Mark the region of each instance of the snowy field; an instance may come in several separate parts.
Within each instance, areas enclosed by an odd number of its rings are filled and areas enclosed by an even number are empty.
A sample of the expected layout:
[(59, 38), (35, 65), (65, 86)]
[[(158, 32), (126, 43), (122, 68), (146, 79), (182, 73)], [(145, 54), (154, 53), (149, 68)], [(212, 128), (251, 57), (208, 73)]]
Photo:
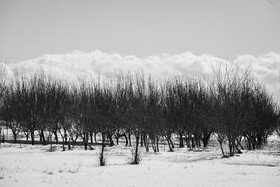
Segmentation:
[(244, 151), (244, 153), (230, 158), (221, 158), (220, 150), (216, 147), (212, 147), (202, 150), (175, 149), (175, 152), (166, 152), (167, 147), (161, 149), (159, 153), (147, 153), (142, 149), (142, 162), (138, 165), (129, 165), (127, 163), (131, 154), (131, 148), (122, 146), (106, 147), (106, 153), (108, 154), (107, 161), (107, 165), (103, 167), (98, 166), (97, 155), (101, 147), (97, 147), (93, 150), (84, 151), (82, 147), (76, 146), (75, 150), (62, 152), (59, 144), (54, 152), (49, 152), (50, 146), (9, 144), (7, 143), (1, 144), (0, 153), (0, 186), (37, 186), (122, 186), (223, 186), (280, 186), (280, 159), (279, 138), (276, 137), (269, 140), (269, 145), (265, 149), (253, 151)]

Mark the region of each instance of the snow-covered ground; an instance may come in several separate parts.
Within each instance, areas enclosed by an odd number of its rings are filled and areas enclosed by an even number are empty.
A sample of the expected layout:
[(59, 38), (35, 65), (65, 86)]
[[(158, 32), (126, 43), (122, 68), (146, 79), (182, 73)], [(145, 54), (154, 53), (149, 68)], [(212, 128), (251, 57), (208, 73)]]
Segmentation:
[(234, 157), (221, 159), (220, 149), (213, 147), (203, 150), (188, 150), (187, 148), (175, 149), (175, 152), (165, 152), (163, 148), (160, 153), (147, 153), (142, 149), (142, 160), (140, 165), (129, 165), (127, 163), (131, 154), (131, 148), (120, 146), (115, 146), (110, 148), (106, 148), (107, 158), (107, 165), (103, 167), (98, 166), (98, 158), (99, 146), (94, 150), (83, 151), (83, 147), (77, 147), (72, 151), (61, 152), (60, 144), (54, 152), (49, 152), (49, 146), (35, 145), (36, 146), (13, 144), (1, 144), (0, 153), (0, 186), (77, 186), (184, 186), (276, 186), (280, 187), (280, 158), (279, 139), (275, 138), (271, 138), (269, 142), (270, 146), (263, 150), (251, 151), (244, 151), (244, 153)]

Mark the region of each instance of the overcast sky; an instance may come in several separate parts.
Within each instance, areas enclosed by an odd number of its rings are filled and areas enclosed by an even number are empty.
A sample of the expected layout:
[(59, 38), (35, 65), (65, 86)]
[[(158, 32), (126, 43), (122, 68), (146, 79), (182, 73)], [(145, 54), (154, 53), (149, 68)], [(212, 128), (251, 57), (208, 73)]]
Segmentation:
[(197, 55), (209, 53), (219, 57), (231, 60), (242, 54), (248, 54), (256, 56), (270, 52), (280, 53), (280, 1), (276, 0), (184, 0), (180, 1), (170, 0), (141, 0), (137, 1), (129, 0), (39, 0), (0, 0), (0, 60), (7, 59), (7, 63), (32, 59), (47, 54), (71, 52), (75, 50), (90, 52), (96, 49), (110, 53), (118, 53), (122, 55), (134, 55), (140, 58), (164, 53), (173, 54), (178, 54), (189, 51)]

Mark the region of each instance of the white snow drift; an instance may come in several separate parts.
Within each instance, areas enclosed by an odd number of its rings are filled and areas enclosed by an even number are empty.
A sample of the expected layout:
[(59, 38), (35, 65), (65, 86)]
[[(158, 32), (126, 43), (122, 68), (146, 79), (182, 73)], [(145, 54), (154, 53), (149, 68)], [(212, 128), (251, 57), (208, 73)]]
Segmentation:
[(61, 146), (58, 146), (55, 152), (49, 152), (49, 146), (35, 145), (36, 146), (3, 143), (0, 150), (0, 187), (9, 186), (82, 186), (147, 186), (242, 186), (280, 186), (280, 166), (279, 145), (279, 140), (272, 140), (276, 143), (272, 149), (249, 151), (237, 156), (222, 160), (219, 148), (212, 147), (202, 150), (191, 151), (185, 148), (177, 149), (173, 152), (166, 152), (162, 146), (159, 153), (147, 153), (142, 149), (142, 155), (143, 159), (139, 165), (130, 165), (126, 163), (130, 154), (130, 147), (125, 147), (121, 145), (106, 148), (106, 151), (109, 155), (107, 159), (107, 165), (103, 167), (98, 166), (98, 160), (97, 155), (100, 147), (95, 147), (95, 150), (84, 151), (82, 148), (77, 146), (74, 150), (62, 152)]

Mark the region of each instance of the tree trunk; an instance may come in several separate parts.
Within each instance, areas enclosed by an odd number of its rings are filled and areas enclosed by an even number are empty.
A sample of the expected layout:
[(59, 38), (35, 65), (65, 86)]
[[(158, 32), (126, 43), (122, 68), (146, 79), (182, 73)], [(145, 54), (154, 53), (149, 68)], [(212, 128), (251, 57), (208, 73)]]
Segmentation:
[(93, 132), (90, 132), (90, 141), (92, 145), (93, 143)]
[(46, 145), (46, 142), (43, 130), (41, 128), (40, 132), (41, 136), (40, 135), (41, 139), (41, 143), (44, 145)]
[(35, 144), (34, 139), (34, 131), (33, 131), (30, 133), (31, 137), (31, 142), (33, 146)]
[(42, 145), (42, 137), (41, 132), (42, 131), (38, 130), (39, 137), (39, 141)]
[(170, 142), (173, 149), (175, 148), (173, 141), (172, 141), (170, 137)]
[(115, 136), (116, 140), (116, 144), (119, 145), (119, 134), (118, 134)]
[(61, 136), (63, 148), (63, 151), (67, 150), (65, 148), (65, 137), (61, 131), (59, 131), (59, 132)]
[(16, 142), (17, 144), (17, 136), (16, 132), (12, 131), (15, 144)]
[(126, 143), (125, 145), (127, 148), (128, 144), (128, 139), (125, 133), (124, 134), (125, 139)]
[(71, 140), (69, 138), (68, 143), (68, 150), (71, 150)]
[(195, 137), (195, 141), (196, 147), (200, 148), (201, 146), (200, 142), (200, 138), (197, 134)]
[(170, 140), (167, 138), (166, 137), (169, 148), (169, 152), (174, 152), (174, 151), (171, 144), (171, 140)]
[(179, 148), (183, 148), (184, 147), (183, 138), (183, 134), (181, 133), (179, 133)]
[(54, 132), (56, 144), (58, 144), (58, 138), (57, 131)]
[(65, 128), (62, 130), (64, 130), (64, 134), (65, 146), (67, 144), (68, 140), (67, 136), (67, 132)]
[(129, 131), (128, 134), (129, 146), (131, 146), (131, 133)]
[(217, 141), (219, 142), (222, 153), (223, 157), (226, 157), (224, 153), (224, 151), (222, 145), (222, 141)]
[(256, 141), (254, 136), (252, 134), (251, 138), (251, 142), (252, 148), (254, 151), (256, 148)]
[(97, 142), (97, 133), (95, 131), (94, 136), (94, 140), (96, 144)]
[(144, 138), (144, 143), (146, 151), (147, 152), (149, 152), (149, 144), (148, 135), (146, 135), (142, 138)]
[(242, 151), (243, 149), (244, 151), (244, 148), (241, 143), (241, 139), (239, 140), (237, 140), (237, 147), (239, 145)]
[(233, 143), (230, 137), (229, 139), (229, 143), (228, 141), (229, 149), (230, 153), (229, 156), (234, 156), (234, 148)]
[(158, 153), (159, 151), (159, 138), (160, 137), (156, 136), (156, 147)]
[(206, 134), (205, 137), (204, 135), (202, 139), (203, 145), (203, 147), (206, 148), (208, 146), (211, 135), (211, 133)]
[(191, 148), (190, 139), (188, 135), (186, 138), (185, 136), (185, 140), (187, 147), (187, 148)]
[(242, 153), (240, 149), (238, 148), (238, 144), (236, 144), (235, 142), (233, 143), (235, 148), (236, 149), (238, 154), (241, 154)]
[(253, 149), (251, 147), (251, 141), (249, 135), (244, 135), (244, 136), (247, 140), (247, 149), (249, 150)]
[(112, 136), (112, 134), (108, 134), (109, 142), (110, 142), (110, 146), (114, 146), (114, 142)]
[(100, 166), (105, 166), (106, 163), (104, 162), (106, 162), (104, 157), (105, 143), (105, 133), (102, 132), (102, 144), (101, 151), (99, 156)]
[(50, 152), (54, 151), (53, 150), (53, 149), (52, 146), (53, 148), (52, 141), (52, 137), (51, 133), (49, 133), (49, 137), (50, 145)]
[(191, 138), (192, 148), (196, 147), (195, 146), (194, 139), (193, 135)]
[(84, 149), (87, 150), (88, 144), (88, 133), (84, 133)]
[(139, 159), (140, 161), (138, 150), (139, 144), (139, 140), (140, 138), (138, 133), (137, 135), (135, 135), (136, 140), (136, 144), (135, 151), (134, 160), (132, 164), (139, 164)]
[(151, 144), (154, 151), (156, 153), (157, 152), (156, 148), (155, 139), (154, 137), (151, 141)]
[(116, 144), (119, 145), (120, 131), (119, 129), (116, 129), (115, 133), (114, 136), (115, 134)]
[(63, 147), (63, 151), (65, 151), (65, 142), (63, 137), (63, 145), (62, 143)]

